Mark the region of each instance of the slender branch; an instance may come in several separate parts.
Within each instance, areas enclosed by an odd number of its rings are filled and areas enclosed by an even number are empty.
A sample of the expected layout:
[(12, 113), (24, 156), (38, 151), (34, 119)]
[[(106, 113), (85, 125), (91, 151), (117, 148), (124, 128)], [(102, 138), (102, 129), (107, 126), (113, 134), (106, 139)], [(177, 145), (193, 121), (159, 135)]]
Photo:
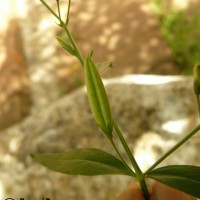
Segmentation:
[(115, 131), (117, 134), (121, 142), (121, 143), (123, 146), (129, 158), (134, 169), (136, 173), (136, 174), (140, 175), (142, 172), (137, 163), (135, 159), (132, 154), (132, 153), (125, 140), (119, 128), (115, 122), (114, 123), (114, 127)]
[(117, 154), (123, 163), (129, 168), (130, 168), (127, 163), (124, 159), (119, 151), (116, 146), (113, 140), (111, 139), (109, 139), (110, 142)]
[(53, 14), (60, 22), (60, 18), (59, 17), (50, 7), (44, 0), (40, 0), (40, 2)]
[(63, 27), (70, 41), (72, 46), (73, 46), (73, 50), (74, 49), (79, 60), (83, 68), (84, 66), (84, 60), (75, 42), (73, 37), (69, 31), (66, 25), (66, 24), (63, 23), (65, 22), (62, 22), (63, 26), (62, 24), (62, 29)]
[(55, 0), (57, 1), (57, 5), (59, 18), (60, 20), (61, 18), (60, 5), (59, 0)]
[(68, 24), (69, 20), (69, 16), (71, 4), (71, 0), (69, 0), (68, 5), (67, 13), (66, 24)]
[(195, 134), (200, 130), (200, 124), (195, 128), (180, 141), (172, 148), (167, 152), (158, 160), (144, 173), (144, 176), (148, 174), (150, 172), (165, 159), (171, 154), (175, 151), (182, 145), (187, 141)]
[[(84, 67), (84, 61), (82, 56), (75, 42), (73, 37), (69, 31), (67, 25), (68, 24), (65, 24), (62, 20), (49, 6), (44, 0), (40, 0), (43, 5), (59, 20), (60, 24), (59, 26), (64, 29), (69, 39), (72, 46), (73, 46), (74, 50), (75, 51), (78, 58), (82, 66)], [(69, 13), (69, 10), (68, 11)]]
[(142, 189), (145, 200), (149, 200), (150, 197), (146, 183), (144, 179), (144, 177), (143, 173), (140, 168), (135, 159), (133, 155), (124, 138), (120, 130), (115, 122), (114, 123), (114, 127), (115, 131), (119, 138), (128, 156), (135, 171), (137, 179), (139, 180), (141, 188)]
[(140, 186), (143, 193), (143, 195), (145, 199), (145, 200), (149, 200), (150, 198), (149, 192), (145, 181), (144, 178), (140, 180)]

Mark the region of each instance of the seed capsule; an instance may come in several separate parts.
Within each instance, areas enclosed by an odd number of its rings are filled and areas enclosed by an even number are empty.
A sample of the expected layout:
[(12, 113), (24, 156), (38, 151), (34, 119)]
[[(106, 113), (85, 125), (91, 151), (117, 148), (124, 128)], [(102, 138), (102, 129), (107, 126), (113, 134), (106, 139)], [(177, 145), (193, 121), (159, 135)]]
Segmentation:
[(112, 134), (113, 124), (112, 119), (110, 106), (106, 92), (102, 81), (96, 66), (90, 57), (88, 56), (85, 61), (84, 65), (85, 75), (86, 84), (90, 106), (95, 119), (98, 125), (108, 138), (112, 138)]

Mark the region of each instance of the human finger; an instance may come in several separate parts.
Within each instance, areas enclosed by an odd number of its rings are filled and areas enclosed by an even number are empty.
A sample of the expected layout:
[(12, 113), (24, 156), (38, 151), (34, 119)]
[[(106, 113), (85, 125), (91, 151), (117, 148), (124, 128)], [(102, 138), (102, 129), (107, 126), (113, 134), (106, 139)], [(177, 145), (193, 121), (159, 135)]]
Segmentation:
[(152, 193), (153, 195), (152, 200), (196, 200), (196, 198), (189, 195), (185, 193), (175, 189), (167, 186), (163, 184), (156, 182), (152, 187)]
[(138, 183), (132, 183), (130, 184), (129, 184), (127, 188), (120, 194), (116, 200), (144, 200), (144, 198), (139, 185)]

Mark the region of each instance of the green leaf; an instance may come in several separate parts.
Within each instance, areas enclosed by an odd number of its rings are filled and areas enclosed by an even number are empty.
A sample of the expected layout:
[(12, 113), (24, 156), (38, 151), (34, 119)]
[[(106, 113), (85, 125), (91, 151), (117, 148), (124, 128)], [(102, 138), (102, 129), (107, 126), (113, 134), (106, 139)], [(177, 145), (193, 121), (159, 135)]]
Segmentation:
[(194, 79), (193, 83), (194, 93), (196, 94), (198, 107), (199, 113), (200, 116), (200, 101), (199, 97), (200, 93), (200, 64), (196, 64), (194, 67), (193, 72)]
[(92, 57), (94, 52), (95, 51), (91, 50), (88, 55), (91, 59)]
[(169, 186), (177, 189), (189, 194), (198, 198), (200, 198), (200, 167), (196, 166), (182, 165), (174, 165), (170, 166), (162, 167), (151, 171), (151, 172), (147, 174), (147, 177), (154, 179), (160, 182)]
[(64, 42), (64, 40), (58, 37), (57, 39), (60, 45), (67, 51), (71, 54), (71, 55), (76, 56), (76, 52), (74, 50), (71, 46), (71, 45)]
[(103, 61), (105, 62), (97, 63), (96, 64), (97, 68), (99, 72), (100, 73), (101, 73), (106, 69), (109, 67), (111, 68), (112, 66), (112, 62), (110, 61)]
[(135, 173), (129, 168), (125, 165), (124, 165), (122, 161), (108, 153), (104, 151), (98, 149), (92, 148), (82, 148), (84, 149), (79, 149), (67, 152), (62, 153), (46, 154), (33, 154), (32, 157), (33, 159), (41, 164), (46, 167), (50, 169), (61, 173), (73, 175), (84, 175), (91, 176), (96, 175), (119, 174), (124, 175), (135, 176)]
[(200, 95), (200, 64), (196, 64), (198, 65), (195, 65), (193, 70), (194, 82), (194, 92), (196, 95)]
[(93, 114), (98, 125), (106, 135), (107, 137), (111, 139), (112, 137), (113, 123), (112, 119), (110, 106), (106, 92), (102, 81), (96, 66), (95, 65), (91, 58), (88, 56), (85, 61), (84, 67), (85, 71), (85, 76), (86, 84), (90, 106)]

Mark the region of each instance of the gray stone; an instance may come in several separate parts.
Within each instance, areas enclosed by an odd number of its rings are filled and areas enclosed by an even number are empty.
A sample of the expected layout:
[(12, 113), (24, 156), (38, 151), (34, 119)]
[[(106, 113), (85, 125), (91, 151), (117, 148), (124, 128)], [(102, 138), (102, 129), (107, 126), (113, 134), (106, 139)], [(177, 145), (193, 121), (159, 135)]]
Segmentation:
[[(1, 132), (0, 149), (1, 160), (0, 161), (0, 199), (9, 197), (16, 198), (23, 197), (26, 199), (42, 199), (42, 197), (48, 197), (52, 199), (88, 200), (93, 199), (101, 200), (114, 199), (129, 181), (134, 181), (130, 178), (121, 176), (104, 176), (92, 177), (70, 176), (60, 174), (49, 170), (32, 161), (29, 155), (32, 153), (53, 152), (60, 152), (76, 148), (87, 147), (94, 147), (106, 150), (111, 153), (115, 154), (113, 150), (96, 125), (89, 108), (85, 88), (82, 88), (64, 97), (53, 103), (39, 112), (35, 112), (20, 124)], [(131, 149), (134, 153), (142, 169), (146, 169), (169, 148), (172, 146), (197, 124), (198, 115), (195, 96), (192, 91), (192, 78), (164, 76), (158, 76), (130, 75), (124, 77), (105, 80), (106, 87), (110, 101), (114, 119), (118, 122)], [(200, 161), (198, 151), (200, 140), (197, 136), (195, 136), (172, 156), (162, 164), (194, 164), (199, 165)], [(120, 145), (120, 150), (124, 153)]]

